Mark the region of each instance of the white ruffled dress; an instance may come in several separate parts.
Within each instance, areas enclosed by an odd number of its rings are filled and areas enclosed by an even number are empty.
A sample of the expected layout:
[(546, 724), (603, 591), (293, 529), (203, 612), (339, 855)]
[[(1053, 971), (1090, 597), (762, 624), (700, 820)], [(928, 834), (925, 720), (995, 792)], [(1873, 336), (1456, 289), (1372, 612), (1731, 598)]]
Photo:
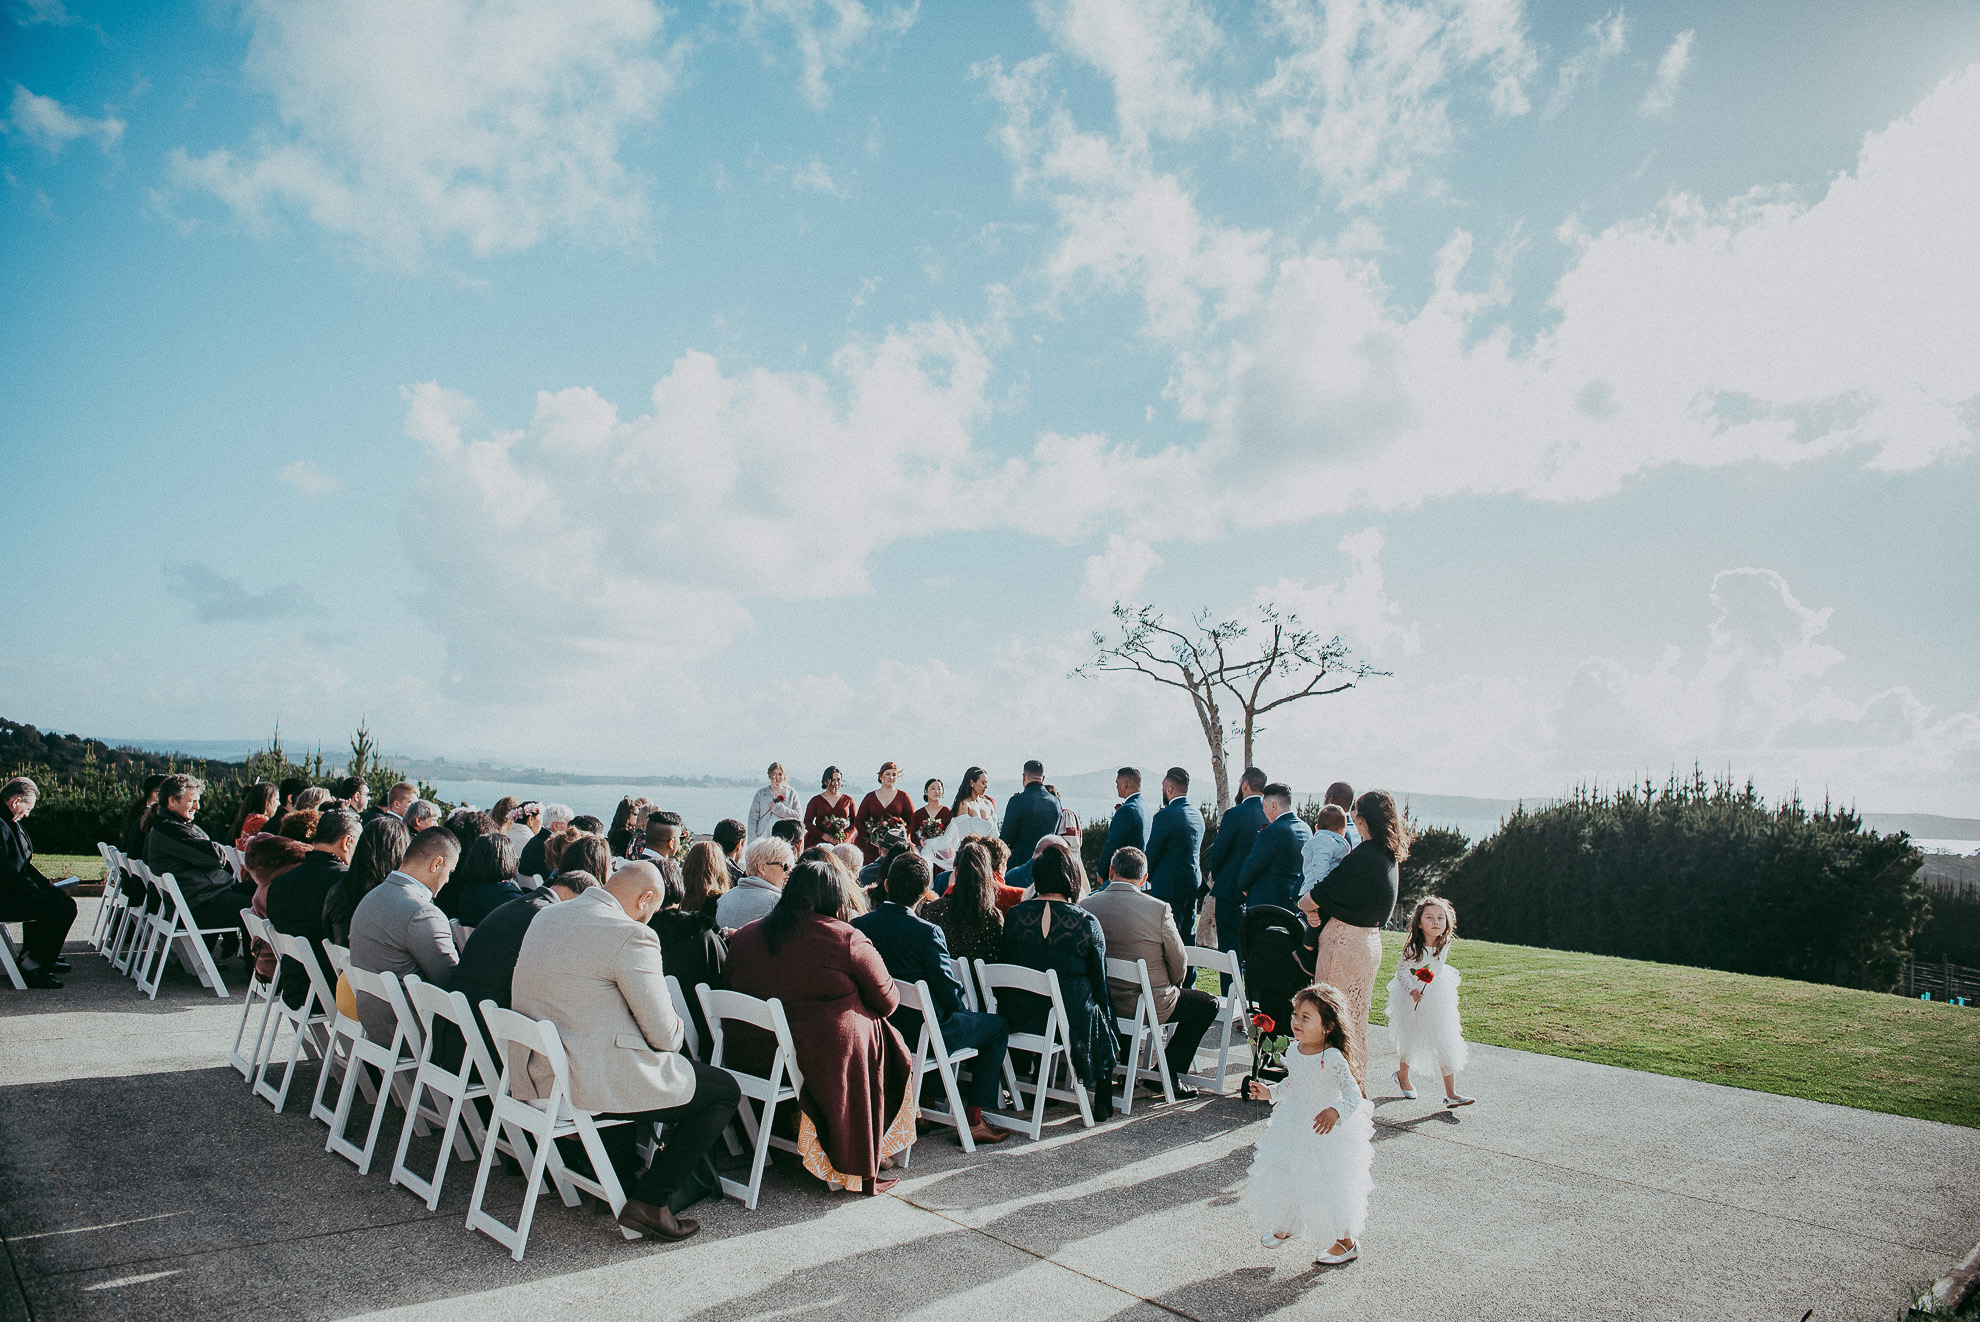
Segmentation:
[[(1257, 1144), (1244, 1200), (1259, 1235), (1290, 1232), (1325, 1250), (1339, 1239), (1360, 1237), (1372, 1188), (1372, 1110), (1356, 1085), (1345, 1057), (1332, 1046), (1317, 1055), (1305, 1055), (1295, 1043), (1284, 1055), (1288, 1078), (1272, 1087), (1273, 1109), (1266, 1133)], [(1332, 1106), (1341, 1116), (1328, 1134), (1316, 1134), (1312, 1128), (1315, 1117)]]
[[(1391, 1038), (1399, 1059), (1413, 1071), (1428, 1068), (1443, 1076), (1461, 1072), (1468, 1062), (1468, 1049), (1463, 1037), (1457, 992), (1462, 980), (1459, 971), (1446, 964), (1446, 951), (1427, 952), (1419, 959), (1401, 961), (1388, 987), (1387, 1017)], [(1419, 986), (1425, 991), (1419, 1003), (1409, 993)], [(1427, 970), (1431, 976), (1426, 984), (1416, 971)]]

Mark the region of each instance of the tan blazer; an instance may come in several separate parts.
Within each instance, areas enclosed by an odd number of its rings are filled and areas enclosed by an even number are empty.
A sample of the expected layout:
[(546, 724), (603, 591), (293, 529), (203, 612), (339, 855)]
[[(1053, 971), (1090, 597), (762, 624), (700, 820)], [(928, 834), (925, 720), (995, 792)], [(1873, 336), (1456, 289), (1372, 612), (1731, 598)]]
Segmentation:
[[(1159, 1018), (1166, 1022), (1173, 1013), (1187, 975), (1186, 953), (1169, 903), (1148, 895), (1130, 882), (1115, 881), (1086, 897), (1082, 906), (1098, 919), (1105, 937), (1107, 958), (1129, 961), (1146, 960)], [(1139, 986), (1110, 978), (1110, 989), (1118, 1016), (1132, 1016), (1139, 993)]]
[[(665, 985), (659, 940), (650, 927), (631, 918), (606, 889), (594, 886), (570, 900), (548, 906), (529, 924), (513, 973), (511, 1003), (516, 1013), (556, 1023), (569, 1061), (572, 1102), (592, 1112), (631, 1113), (683, 1105), (693, 1098), (696, 1076), (681, 1050), (686, 1035)], [(529, 1065), (530, 1080), (515, 1082), (518, 1095), (545, 1097), (552, 1080), (548, 1062), (535, 1055)]]

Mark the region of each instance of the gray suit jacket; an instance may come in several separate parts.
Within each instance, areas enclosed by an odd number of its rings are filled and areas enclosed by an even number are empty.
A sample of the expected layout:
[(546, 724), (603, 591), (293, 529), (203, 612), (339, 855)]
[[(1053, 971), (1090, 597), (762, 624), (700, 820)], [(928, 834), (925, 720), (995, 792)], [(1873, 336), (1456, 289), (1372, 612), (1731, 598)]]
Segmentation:
[[(695, 1074), (681, 1051), (686, 1035), (666, 987), (658, 937), (648, 925), (634, 920), (602, 886), (545, 909), (529, 924), (513, 974), (511, 1005), (517, 1013), (556, 1024), (569, 1062), (572, 1101), (580, 1108), (600, 1113), (633, 1113), (684, 1105), (695, 1095)], [(530, 1062), (530, 1078), (511, 1081), (518, 1096), (546, 1096), (552, 1078), (548, 1062), (536, 1055)]]
[[(390, 972), (401, 977), (413, 973), (439, 988), (447, 988), (459, 959), (448, 921), (423, 885), (405, 873), (394, 871), (368, 893), (354, 911), (350, 928), (350, 961), (358, 968), (372, 972)], [(389, 1045), (397, 1020), (389, 1004), (360, 993), (357, 1004), (367, 1037)]]
[[(1129, 961), (1146, 960), (1159, 1018), (1166, 1022), (1173, 1013), (1187, 978), (1186, 954), (1170, 904), (1148, 895), (1130, 882), (1115, 881), (1085, 898), (1082, 906), (1097, 918), (1104, 932), (1107, 958)], [(1110, 978), (1110, 989), (1118, 1016), (1127, 1017), (1133, 1015), (1140, 987)]]

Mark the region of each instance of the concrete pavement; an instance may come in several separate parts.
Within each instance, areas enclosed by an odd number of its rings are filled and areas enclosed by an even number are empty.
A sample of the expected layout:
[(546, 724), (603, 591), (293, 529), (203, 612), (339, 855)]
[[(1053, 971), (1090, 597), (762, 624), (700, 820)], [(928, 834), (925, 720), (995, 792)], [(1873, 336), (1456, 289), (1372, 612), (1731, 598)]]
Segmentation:
[[(791, 1165), (772, 1167), (758, 1212), (726, 1200), (697, 1207), (703, 1234), (675, 1247), (624, 1241), (594, 1201), (571, 1210), (545, 1198), (523, 1263), (462, 1225), (474, 1167), (454, 1164), (438, 1213), (385, 1182), (399, 1117), (389, 1116), (371, 1176), (323, 1151), (324, 1129), (305, 1117), (315, 1068), (303, 1068), (284, 1115), (255, 1100), (223, 1059), (240, 1011), (174, 970), (155, 1004), (73, 947), (69, 987), (60, 993), (0, 991), (0, 1225), (12, 1271), (0, 1279), (0, 1318), (453, 1318), (624, 1317), (718, 1320), (825, 1317), (977, 1319), (1596, 1318), (1887, 1319), (1980, 1239), (1980, 1131), (1481, 1046), (1463, 1084), (1481, 1103), (1458, 1113), (1396, 1097), (1385, 1052), (1370, 1065), (1377, 1110), (1376, 1189), (1360, 1262), (1323, 1270), (1300, 1245), (1261, 1251), (1238, 1202), (1261, 1112), (1231, 1097), (1145, 1110), (1088, 1132), (1061, 1107), (1045, 1139), (964, 1154), (938, 1131), (920, 1143), (909, 1175), (888, 1198), (832, 1196)], [(520, 1196), (520, 1179), (498, 1176), (506, 1209)]]

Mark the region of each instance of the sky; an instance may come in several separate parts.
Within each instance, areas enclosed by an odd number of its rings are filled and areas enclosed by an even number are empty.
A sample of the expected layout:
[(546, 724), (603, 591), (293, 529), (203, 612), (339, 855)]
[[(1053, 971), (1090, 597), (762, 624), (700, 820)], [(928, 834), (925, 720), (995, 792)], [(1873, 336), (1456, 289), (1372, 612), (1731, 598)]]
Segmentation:
[(387, 749), (608, 773), (729, 773), (902, 762), (909, 782), (1038, 757), (1067, 773), (1127, 762), (1209, 769), (1203, 734), (1179, 695), (1135, 676), (1074, 677), (1115, 601), (1227, 618), (1273, 604), (1387, 673), (1270, 715), (1257, 761), (1302, 791), (1336, 780), (1440, 794), (1534, 797), (1698, 767), (1872, 810), (1980, 814), (1980, 4), (1522, 4), (1517, 0), (1039, 0), (1034, 5), (835, 0), (148, 3), (7, 0), (0, 110), (0, 431), (9, 587), (0, 647), (0, 715), (106, 738), (344, 743), (362, 718)]

